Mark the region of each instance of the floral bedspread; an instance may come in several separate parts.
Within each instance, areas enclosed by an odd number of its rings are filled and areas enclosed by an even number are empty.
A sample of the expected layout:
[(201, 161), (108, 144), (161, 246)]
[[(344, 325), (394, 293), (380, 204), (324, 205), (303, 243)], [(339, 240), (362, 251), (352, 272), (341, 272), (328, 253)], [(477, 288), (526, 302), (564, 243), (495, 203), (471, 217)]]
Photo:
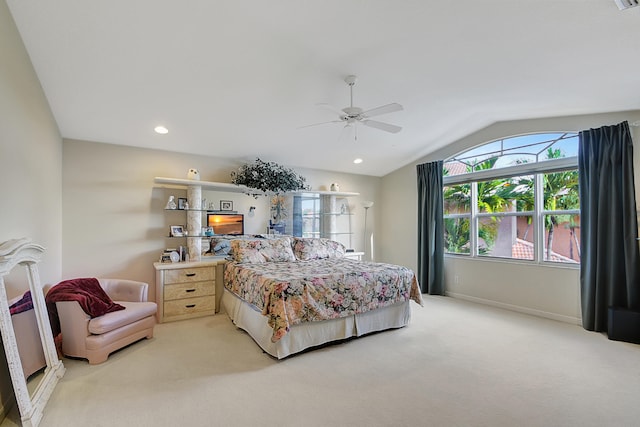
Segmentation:
[(416, 276), (411, 269), (396, 265), (358, 261), (346, 258), (331, 258), (318, 260), (286, 262), (271, 262), (255, 264), (241, 264), (229, 261), (225, 264), (224, 275), (224, 286), (240, 298), (253, 305), (267, 317), (269, 326), (273, 329), (272, 341), (276, 342), (288, 332), (291, 326), (302, 322), (317, 321), (345, 317), (392, 305), (398, 302), (412, 300), (422, 306), (422, 299)]

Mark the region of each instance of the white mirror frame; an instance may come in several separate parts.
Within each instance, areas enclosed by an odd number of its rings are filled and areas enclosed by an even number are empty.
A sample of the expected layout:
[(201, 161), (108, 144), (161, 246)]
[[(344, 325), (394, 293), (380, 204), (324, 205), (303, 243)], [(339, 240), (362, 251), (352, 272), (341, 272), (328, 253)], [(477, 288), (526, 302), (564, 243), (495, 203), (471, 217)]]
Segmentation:
[[(31, 243), (29, 239), (24, 238), (6, 241), (0, 245), (0, 330), (17, 403), (19, 408), (22, 424), (26, 427), (37, 426), (43, 415), (44, 408), (58, 381), (64, 375), (65, 369), (63, 364), (58, 357), (48, 316), (43, 289), (41, 285), (37, 265), (44, 251), (42, 246)], [(18, 264), (26, 268), (36, 319), (47, 365), (43, 377), (32, 396), (30, 396), (24, 375), (9, 308), (4, 277), (12, 271)]]

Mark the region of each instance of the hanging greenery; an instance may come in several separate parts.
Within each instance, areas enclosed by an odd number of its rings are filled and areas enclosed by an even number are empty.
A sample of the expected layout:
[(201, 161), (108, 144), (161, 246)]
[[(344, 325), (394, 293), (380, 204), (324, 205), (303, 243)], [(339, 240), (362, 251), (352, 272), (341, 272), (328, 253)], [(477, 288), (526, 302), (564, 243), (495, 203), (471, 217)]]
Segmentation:
[[(291, 169), (282, 166), (274, 162), (265, 162), (257, 157), (255, 162), (241, 166), (237, 171), (231, 172), (232, 183), (238, 185), (243, 185), (253, 189), (261, 190), (265, 195), (274, 194), (278, 194), (292, 191), (303, 190), (309, 190), (310, 188), (306, 183), (306, 179)], [(253, 194), (255, 198), (259, 194)]]

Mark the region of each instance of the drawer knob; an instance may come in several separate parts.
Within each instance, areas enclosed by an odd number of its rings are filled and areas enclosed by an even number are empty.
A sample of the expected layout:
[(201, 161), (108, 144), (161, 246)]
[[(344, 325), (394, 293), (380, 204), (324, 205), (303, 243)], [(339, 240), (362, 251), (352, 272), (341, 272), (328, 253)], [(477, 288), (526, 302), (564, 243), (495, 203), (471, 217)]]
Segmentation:
[(196, 273), (187, 273), (185, 274), (187, 277), (191, 277), (196, 276)]

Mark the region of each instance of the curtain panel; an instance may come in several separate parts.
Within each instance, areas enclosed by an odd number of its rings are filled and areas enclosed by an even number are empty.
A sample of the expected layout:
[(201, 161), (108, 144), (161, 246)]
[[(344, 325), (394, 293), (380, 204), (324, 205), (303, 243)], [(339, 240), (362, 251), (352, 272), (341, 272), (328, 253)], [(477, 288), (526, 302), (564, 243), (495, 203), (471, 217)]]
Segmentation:
[(616, 307), (640, 310), (639, 274), (640, 268), (633, 162), (633, 147), (628, 122), (579, 132), (579, 186), (581, 209), (581, 255), (580, 276), (582, 321), (584, 329), (608, 333), (608, 307)]
[(444, 243), (443, 210), (443, 160), (417, 165), (418, 203), (418, 278), (422, 292), (434, 295), (444, 295)]

